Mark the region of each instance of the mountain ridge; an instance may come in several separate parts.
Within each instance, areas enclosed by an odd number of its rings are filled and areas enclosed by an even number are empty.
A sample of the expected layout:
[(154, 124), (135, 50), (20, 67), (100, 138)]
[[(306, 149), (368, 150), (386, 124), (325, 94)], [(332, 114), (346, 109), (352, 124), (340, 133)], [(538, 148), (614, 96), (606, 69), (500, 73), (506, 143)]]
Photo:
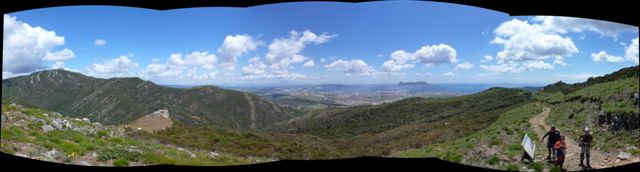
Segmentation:
[[(172, 88), (163, 86), (135, 77), (120, 77), (105, 79), (92, 77), (61, 69), (38, 71), (31, 74), (2, 80), (2, 98), (12, 101), (17, 101), (23, 104), (42, 108), (67, 114), (72, 114), (76, 117), (84, 117), (107, 124), (125, 124), (152, 112), (162, 109), (167, 109), (174, 119), (180, 122), (193, 125), (202, 125), (213, 124), (231, 128), (248, 129), (251, 124), (249, 106), (243, 92), (224, 89), (211, 85), (188, 88)], [(257, 129), (266, 128), (273, 123), (290, 118), (278, 105), (248, 92), (250, 98), (256, 102), (257, 120)]]

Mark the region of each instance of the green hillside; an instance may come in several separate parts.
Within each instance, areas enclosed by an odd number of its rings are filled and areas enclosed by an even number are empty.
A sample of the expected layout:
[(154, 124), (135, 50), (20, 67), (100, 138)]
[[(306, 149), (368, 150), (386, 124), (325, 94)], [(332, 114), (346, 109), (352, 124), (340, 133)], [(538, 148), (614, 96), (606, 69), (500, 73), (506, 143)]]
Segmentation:
[(5, 153), (52, 162), (99, 166), (133, 166), (163, 164), (186, 165), (232, 165), (247, 164), (259, 162), (273, 161), (273, 159), (262, 158), (254, 156), (241, 156), (226, 152), (190, 148), (160, 143), (156, 140), (137, 137), (142, 132), (115, 126), (103, 126), (97, 123), (64, 116), (60, 114), (40, 109), (24, 107), (12, 104), (7, 104), (3, 101), (2, 108), (1, 143), (0, 150)]
[(78, 73), (58, 69), (36, 72), (29, 75), (2, 80), (2, 100), (14, 101), (27, 106), (38, 107), (80, 118), (85, 117), (106, 124), (125, 124), (142, 116), (161, 109), (167, 109), (175, 120), (192, 125), (202, 125), (213, 124), (227, 128), (248, 129), (254, 121), (257, 129), (263, 129), (277, 122), (291, 118), (293, 113), (284, 109), (278, 105), (252, 94), (247, 94), (255, 106), (256, 120), (251, 120), (251, 108), (248, 100), (242, 92), (223, 89), (212, 86), (207, 86), (183, 89), (165, 87), (137, 78), (120, 78), (102, 79), (85, 76)]

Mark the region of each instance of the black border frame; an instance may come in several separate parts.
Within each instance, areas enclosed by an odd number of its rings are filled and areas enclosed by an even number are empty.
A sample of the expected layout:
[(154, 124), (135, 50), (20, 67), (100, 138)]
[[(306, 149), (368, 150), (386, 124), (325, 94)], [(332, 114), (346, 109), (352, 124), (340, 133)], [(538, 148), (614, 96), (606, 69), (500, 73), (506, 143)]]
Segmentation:
[[(495, 171), (490, 169), (459, 164), (432, 158), (395, 158), (365, 157), (345, 159), (325, 160), (288, 160), (266, 163), (236, 166), (208, 167), (198, 167), (167, 165), (156, 165), (152, 166), (119, 168), (113, 167), (91, 167), (54, 163), (24, 158), (0, 152), (0, 161), (4, 167), (22, 171), (69, 170), (76, 171), (167, 171), (203, 171), (220, 170), (224, 171), (237, 170), (268, 170), (317, 171), (354, 169), (360, 171), (366, 170), (385, 171), (412, 171), (416, 170), (459, 171)], [(574, 2), (559, 0), (445, 0), (432, 0), (436, 2), (442, 2), (473, 6), (507, 13), (511, 16), (534, 15), (542, 15), (565, 16), (603, 20), (636, 26), (640, 25), (633, 1), (623, 0), (594, 0)], [(290, 0), (185, 0), (1, 0), (0, 9), (4, 14), (26, 10), (51, 7), (81, 5), (101, 5), (135, 7), (158, 10), (166, 10), (195, 7), (248, 7), (275, 3), (298, 2)], [(640, 162), (606, 169), (598, 169), (597, 171), (629, 171), (640, 169)], [(371, 1), (346, 1), (324, 0), (328, 2), (341, 2), (354, 3)]]

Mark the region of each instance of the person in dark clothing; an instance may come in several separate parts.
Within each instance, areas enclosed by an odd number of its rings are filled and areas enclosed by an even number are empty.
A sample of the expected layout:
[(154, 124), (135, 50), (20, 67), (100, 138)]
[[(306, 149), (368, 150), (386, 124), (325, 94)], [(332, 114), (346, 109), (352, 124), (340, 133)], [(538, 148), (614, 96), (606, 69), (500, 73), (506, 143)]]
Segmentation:
[(556, 150), (557, 151), (556, 156), (556, 160), (554, 163), (555, 165), (560, 167), (561, 168), (562, 168), (564, 161), (566, 153), (566, 144), (564, 140), (564, 136), (561, 136), (555, 144), (554, 147)]
[(549, 161), (553, 161), (554, 158), (555, 160), (555, 152), (556, 152), (554, 148), (555, 143), (558, 141), (560, 135), (559, 131), (555, 129), (555, 126), (552, 126), (550, 130), (542, 137), (542, 141), (543, 139), (544, 141), (545, 137), (549, 136), (548, 141), (547, 147), (548, 149), (548, 155), (547, 160)]
[(584, 130), (584, 134), (579, 137), (579, 146), (581, 147), (580, 160), (580, 165), (581, 167), (585, 167), (583, 164), (584, 157), (586, 154), (586, 158), (587, 168), (592, 168), (590, 165), (590, 149), (593, 138), (589, 131), (589, 128), (585, 128)]

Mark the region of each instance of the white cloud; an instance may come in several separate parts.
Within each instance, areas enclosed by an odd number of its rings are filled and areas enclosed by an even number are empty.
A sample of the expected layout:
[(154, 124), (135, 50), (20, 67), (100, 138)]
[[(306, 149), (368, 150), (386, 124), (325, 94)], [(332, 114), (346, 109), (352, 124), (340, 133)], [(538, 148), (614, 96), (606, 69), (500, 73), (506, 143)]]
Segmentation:
[(554, 67), (553, 65), (546, 63), (543, 61), (526, 61), (522, 66), (522, 70), (528, 70), (545, 69), (553, 69)]
[(485, 55), (487, 56), (483, 56), (485, 57), (479, 62), (484, 63), (494, 60), (492, 59), (494, 58), (490, 55)]
[(451, 71), (447, 71), (449, 72), (443, 73), (443, 76), (455, 76), (455, 74)]
[(55, 62), (52, 66), (53, 69), (64, 69), (64, 62), (62, 61), (57, 61), (59, 62)]
[[(160, 59), (156, 58), (152, 59), (152, 64), (147, 65), (146, 69), (142, 73), (144, 78), (171, 79), (195, 79), (200, 80), (216, 78), (209, 74), (204, 73), (200, 70), (209, 70), (209, 71), (214, 69), (214, 65), (217, 61), (217, 57), (213, 54), (209, 54), (209, 52), (194, 51), (192, 53), (184, 55), (181, 53), (172, 53), (165, 64), (160, 63)], [(214, 76), (218, 76), (216, 72), (212, 72)]]
[(625, 56), (626, 60), (634, 62), (637, 64), (639, 63), (639, 38), (637, 37), (631, 41), (632, 43), (626, 48), (625, 52)]
[(301, 34), (295, 31), (290, 32), (289, 38), (279, 38), (274, 40), (268, 47), (268, 52), (265, 57), (266, 57), (266, 61), (270, 68), (277, 70), (288, 69), (291, 64), (304, 62), (307, 58), (299, 53), (310, 43), (321, 44), (327, 42), (332, 38), (336, 37), (338, 35), (329, 35), (325, 33), (318, 35), (308, 30), (306, 30)]
[(520, 63), (511, 62), (494, 65), (480, 65), (480, 69), (481, 68), (485, 70), (497, 73), (519, 73), (523, 71), (528, 71), (544, 69), (552, 69), (555, 67), (554, 66), (550, 64), (543, 61), (527, 61), (523, 63)]
[(29, 73), (39, 69), (44, 69), (48, 67), (43, 64), (47, 61), (66, 60), (73, 58), (74, 56), (73, 52), (67, 48), (60, 51), (53, 52), (55, 48), (65, 44), (65, 38), (61, 36), (57, 35), (55, 31), (47, 30), (41, 27), (33, 27), (27, 23), (18, 20), (14, 17), (6, 14), (4, 15), (3, 36), (3, 77), (5, 73), (15, 75), (23, 73)]
[(10, 72), (3, 71), (2, 74), (2, 79), (6, 79), (15, 76)]
[(230, 35), (226, 36), (221, 47), (217, 50), (220, 54), (221, 60), (221, 66), (224, 70), (229, 71), (233, 71), (238, 60), (243, 54), (247, 54), (248, 52), (256, 50), (257, 46), (262, 45), (262, 42), (253, 38), (252, 36), (245, 34), (243, 35), (237, 34), (235, 35)]
[(592, 58), (594, 62), (600, 62), (604, 61), (609, 62), (620, 62), (629, 61), (634, 63), (637, 64), (639, 63), (638, 51), (638, 37), (632, 39), (630, 45), (625, 47), (625, 52), (624, 57), (613, 55), (608, 54), (606, 51), (602, 50), (600, 52), (596, 53), (591, 53), (591, 58)]
[(294, 79), (305, 78), (307, 75), (291, 72), (286, 69), (273, 69), (269, 70), (268, 66), (261, 61), (259, 57), (255, 57), (249, 60), (249, 65), (242, 67), (242, 75), (241, 79), (245, 80), (268, 79)]
[(476, 77), (484, 77), (488, 75), (485, 73), (480, 73), (476, 75), (478, 76)]
[(51, 53), (49, 52), (48, 51), (43, 59), (43, 60), (48, 61), (63, 61), (71, 59), (75, 57), (75, 54), (70, 50), (66, 48), (65, 49)]
[(556, 74), (555, 76), (563, 79), (570, 80), (576, 80), (574, 79), (581, 80), (585, 80), (589, 78), (590, 77), (596, 77), (601, 75), (599, 75), (588, 73), (579, 73), (577, 74)]
[(184, 59), (182, 54), (180, 53), (172, 54), (169, 59), (168, 64), (178, 66), (200, 67), (209, 70), (213, 69), (213, 65), (217, 62), (217, 58), (214, 54), (210, 54), (206, 52), (195, 51), (190, 54), (184, 55)]
[(137, 68), (139, 65), (135, 62), (131, 60), (126, 56), (122, 56), (109, 60), (103, 63), (94, 63), (88, 70), (90, 74), (99, 74), (97, 75), (106, 74), (123, 74), (127, 73), (132, 69)]
[(398, 71), (404, 68), (411, 68), (415, 66), (414, 64), (405, 64), (397, 61), (391, 60), (387, 60), (389, 61), (384, 62), (382, 68), (383, 71), (388, 72), (393, 72)]
[[(569, 57), (579, 52), (572, 40), (568, 37), (564, 37), (560, 35), (555, 31), (549, 31), (548, 26), (538, 23), (531, 24), (527, 21), (523, 21), (514, 19), (503, 23), (494, 30), (496, 37), (489, 43), (501, 45), (505, 48), (495, 55), (496, 65), (481, 65), (481, 68), (489, 71), (502, 73), (507, 72), (520, 72), (526, 70), (553, 69), (555, 63), (563, 66), (567, 65), (564, 61), (564, 57)], [(553, 60), (553, 65), (545, 61), (547, 60)], [(489, 57), (484, 59), (488, 62)]]
[(97, 39), (94, 41), (94, 45), (99, 46), (103, 46), (107, 44), (107, 41), (102, 39)]
[(363, 60), (357, 59), (352, 59), (351, 61), (347, 61), (340, 59), (337, 60), (327, 65), (324, 65), (324, 67), (330, 70), (338, 70), (348, 74), (370, 74), (374, 72), (373, 68), (366, 64)]
[(315, 66), (315, 62), (312, 60), (310, 60), (306, 62), (303, 64), (303, 67), (311, 67)]
[(456, 66), (454, 69), (455, 70), (463, 69), (467, 70), (472, 68), (474, 65), (468, 62), (465, 62), (457, 65)]
[(592, 58), (594, 62), (599, 62), (603, 61), (612, 62), (623, 62), (625, 58), (621, 57), (607, 54), (606, 51), (601, 51), (596, 54), (597, 53), (591, 53), (591, 58)]
[(457, 63), (456, 50), (450, 46), (445, 44), (440, 44), (438, 45), (424, 46), (412, 53), (402, 50), (398, 50), (394, 52), (390, 55), (391, 59), (383, 63), (382, 70), (386, 72), (393, 72), (398, 71), (404, 68), (413, 68), (415, 63), (419, 63), (427, 65), (435, 65), (449, 63)]
[(161, 64), (157, 61), (153, 60), (155, 61), (153, 63), (148, 65), (147, 67), (143, 72), (146, 78), (147, 77), (176, 77), (180, 75), (186, 67), (165, 64)]
[(573, 42), (570, 38), (561, 36), (554, 33), (545, 32), (539, 24), (530, 24), (526, 21), (521, 21), (517, 19), (515, 19), (502, 23), (495, 31), (496, 37), (490, 43), (495, 44), (503, 45), (504, 49), (496, 54), (496, 58), (500, 64), (506, 61), (513, 61), (517, 62), (535, 60), (544, 60), (549, 58), (553, 58), (570, 56), (573, 54), (578, 53), (578, 50)]
[(322, 63), (323, 63), (327, 60), (325, 58), (321, 58), (320, 61)]
[(265, 64), (259, 61), (255, 61), (246, 66), (242, 67), (242, 74), (245, 75), (262, 75), (266, 73), (267, 67)]
[(557, 32), (563, 34), (569, 32), (577, 32), (579, 33), (587, 31), (593, 32), (601, 35), (611, 37), (615, 39), (623, 32), (631, 32), (636, 31), (639, 29), (633, 26), (622, 24), (604, 21), (598, 20), (569, 17), (543, 16), (538, 16), (533, 18), (533, 21), (541, 22), (542, 29), (549, 31)]
[(499, 73), (517, 73), (521, 71), (519, 64), (513, 63), (502, 63), (504, 64), (492, 65), (480, 65), (480, 69), (481, 68), (485, 70), (494, 72)]

